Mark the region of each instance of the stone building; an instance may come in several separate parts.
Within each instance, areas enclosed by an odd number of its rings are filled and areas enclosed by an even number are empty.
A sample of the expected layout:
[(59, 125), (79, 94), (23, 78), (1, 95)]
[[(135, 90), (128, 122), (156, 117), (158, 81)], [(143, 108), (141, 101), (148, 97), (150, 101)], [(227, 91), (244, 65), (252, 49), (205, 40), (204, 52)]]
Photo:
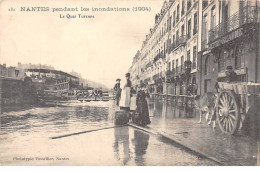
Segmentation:
[(1, 77), (16, 78), (18, 74), (18, 72), (15, 67), (9, 66), (11, 67), (6, 67), (6, 64), (1, 65), (0, 63), (0, 77)]
[(227, 71), (234, 71), (236, 75), (235, 81), (250, 82), (260, 82), (259, 70), (260, 65), (259, 56), (260, 49), (259, 38), (259, 1), (255, 0), (231, 1), (232, 0), (224, 1), (216, 1), (203, 2), (202, 11), (202, 18), (201, 23), (202, 27), (201, 32), (202, 38), (198, 61), (201, 70), (198, 74), (199, 82), (200, 80), (199, 89), (201, 94), (205, 92), (214, 92), (216, 82), (226, 81), (227, 77)]
[(246, 81), (259, 82), (260, 78), (259, 71), (260, 64), (259, 59), (259, 1), (255, 0), (243, 0), (239, 1), (227, 0), (168, 0), (163, 3), (160, 13), (156, 14), (154, 26), (150, 30), (139, 51), (138, 58), (134, 57), (132, 65), (129, 70), (132, 74), (135, 83), (143, 82), (147, 84), (150, 92), (166, 94), (179, 95), (201, 94), (205, 92), (210, 92), (214, 91), (216, 81), (225, 81), (225, 77), (226, 69), (233, 70), (238, 74), (237, 79), (240, 81)]
[(178, 1), (170, 0), (163, 3), (160, 13), (156, 14), (154, 26), (150, 30), (140, 50), (139, 63), (133, 63), (131, 68), (136, 68), (133, 66), (139, 64), (139, 73), (138, 75), (139, 81), (146, 83), (152, 92), (166, 94), (186, 94), (187, 90), (186, 87), (191, 83), (196, 83), (197, 57), (198, 32), (199, 28), (198, 22), (199, 0), (191, 1)]

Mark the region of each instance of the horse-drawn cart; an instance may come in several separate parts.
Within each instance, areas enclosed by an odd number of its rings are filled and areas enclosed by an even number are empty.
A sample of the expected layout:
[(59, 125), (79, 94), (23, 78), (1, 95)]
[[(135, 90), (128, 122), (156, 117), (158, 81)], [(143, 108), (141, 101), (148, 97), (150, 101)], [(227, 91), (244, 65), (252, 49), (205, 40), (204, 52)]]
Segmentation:
[[(260, 83), (256, 83), (240, 82), (234, 83), (218, 82), (219, 87), (220, 91), (216, 103), (216, 112), (217, 118), (221, 131), (227, 134), (233, 135), (237, 132), (240, 127), (242, 127), (249, 116), (255, 116), (260, 115)], [(256, 124), (249, 124), (252, 125), (257, 125), (254, 119), (249, 121), (252, 121)]]

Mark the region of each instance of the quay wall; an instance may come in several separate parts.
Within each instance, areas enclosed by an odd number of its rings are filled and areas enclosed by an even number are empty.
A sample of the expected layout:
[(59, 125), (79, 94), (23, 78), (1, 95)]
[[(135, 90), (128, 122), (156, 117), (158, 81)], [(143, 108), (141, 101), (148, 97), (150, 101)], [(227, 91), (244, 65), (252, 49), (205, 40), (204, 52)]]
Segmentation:
[(35, 86), (31, 85), (33, 84), (28, 84), (21, 80), (10, 78), (6, 78), (2, 77), (1, 79), (0, 77), (0, 113), (2, 112), (2, 108), (8, 106), (14, 106), (28, 104), (36, 104), (37, 102), (37, 96)]

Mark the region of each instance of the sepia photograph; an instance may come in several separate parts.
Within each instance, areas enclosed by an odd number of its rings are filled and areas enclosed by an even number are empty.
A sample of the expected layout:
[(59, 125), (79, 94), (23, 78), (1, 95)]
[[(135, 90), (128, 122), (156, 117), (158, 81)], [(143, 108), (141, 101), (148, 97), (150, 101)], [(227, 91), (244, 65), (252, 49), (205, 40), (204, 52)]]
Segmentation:
[(260, 166), (260, 0), (50, 0), (0, 0), (0, 166), (125, 166), (177, 166)]

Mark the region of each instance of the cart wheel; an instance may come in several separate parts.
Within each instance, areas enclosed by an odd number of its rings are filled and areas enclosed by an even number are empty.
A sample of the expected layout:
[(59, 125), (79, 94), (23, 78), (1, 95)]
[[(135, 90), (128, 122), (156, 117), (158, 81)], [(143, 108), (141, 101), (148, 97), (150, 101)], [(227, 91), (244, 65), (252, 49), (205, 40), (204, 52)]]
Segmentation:
[(220, 91), (217, 103), (217, 117), (220, 128), (222, 131), (223, 132), (230, 135), (234, 135), (237, 131), (239, 127), (240, 123), (241, 115), (240, 116), (238, 105), (235, 96), (233, 92), (229, 90), (225, 90), (221, 92)]

